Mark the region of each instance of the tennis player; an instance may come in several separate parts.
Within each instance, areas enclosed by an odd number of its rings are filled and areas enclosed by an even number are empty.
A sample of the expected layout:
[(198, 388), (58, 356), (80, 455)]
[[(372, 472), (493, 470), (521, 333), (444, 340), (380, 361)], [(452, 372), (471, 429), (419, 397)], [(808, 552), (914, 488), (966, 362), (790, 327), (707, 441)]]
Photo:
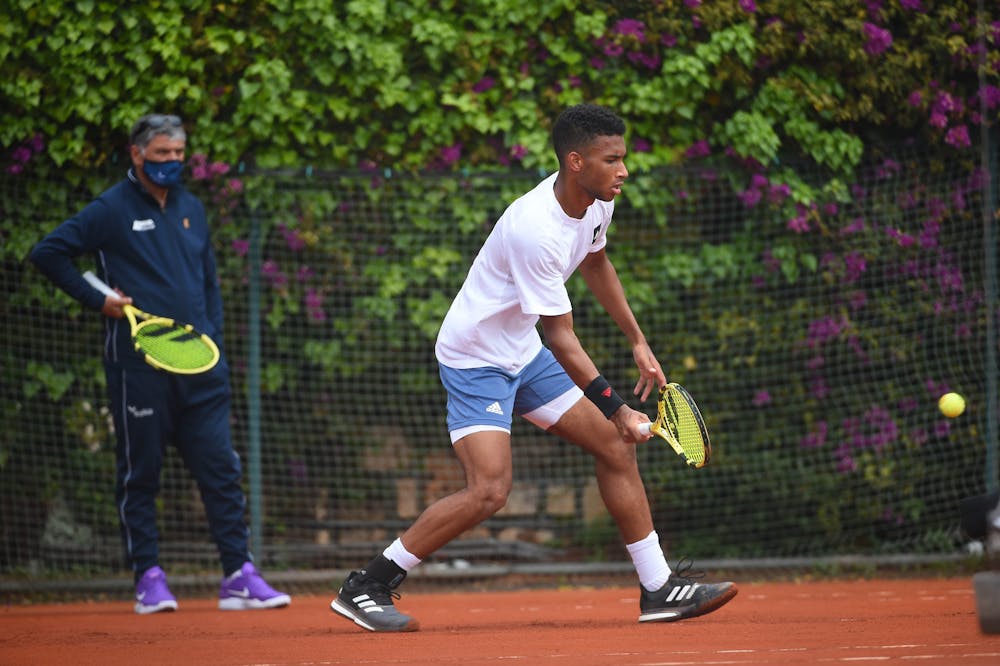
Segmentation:
[[(29, 258), (46, 277), (85, 307), (105, 314), (104, 368), (116, 435), (116, 501), (125, 556), (135, 575), (135, 612), (145, 615), (179, 608), (160, 563), (157, 506), (161, 470), (167, 445), (173, 442), (198, 486), (223, 573), (218, 606), (226, 610), (278, 608), (289, 605), (291, 597), (270, 587), (251, 562), (239, 457), (233, 447), (229, 426), (231, 389), (225, 356), (208, 372), (195, 375), (173, 375), (150, 367), (134, 348), (122, 308), (134, 299), (144, 309), (188, 322), (221, 344), (223, 328), (222, 304), (208, 222), (203, 204), (181, 184), (187, 136), (179, 116), (149, 113), (136, 121), (129, 136), (131, 167), (125, 177), (47, 235), (33, 249)], [(118, 295), (104, 295), (89, 284), (80, 274), (73, 259), (86, 254), (94, 255), (102, 280), (120, 290)]]
[[(640, 583), (639, 622), (674, 621), (712, 612), (737, 594), (733, 583), (702, 584), (671, 570), (660, 545), (637, 464), (636, 445), (650, 437), (639, 430), (648, 415), (630, 408), (600, 373), (574, 333), (572, 309), (565, 283), (577, 268), (593, 294), (624, 333), (640, 375), (633, 392), (645, 400), (653, 389), (666, 385), (665, 376), (633, 314), (605, 248), (616, 197), (627, 179), (624, 121), (607, 108), (586, 104), (567, 108), (556, 120), (551, 134), (560, 169), (510, 205), (489, 235), (443, 322), (435, 345), (441, 379), (448, 395), (447, 420), (453, 448), (465, 472), (467, 487), (430, 505), (405, 532), (361, 570), (350, 573), (330, 607), (370, 632), (416, 631), (419, 622), (394, 608), (395, 591), (411, 569), (462, 533), (494, 515), (505, 505), (512, 486), (511, 424), (514, 414), (592, 454), (601, 497), (616, 523), (636, 569)], [(540, 320), (547, 347), (535, 328)]]

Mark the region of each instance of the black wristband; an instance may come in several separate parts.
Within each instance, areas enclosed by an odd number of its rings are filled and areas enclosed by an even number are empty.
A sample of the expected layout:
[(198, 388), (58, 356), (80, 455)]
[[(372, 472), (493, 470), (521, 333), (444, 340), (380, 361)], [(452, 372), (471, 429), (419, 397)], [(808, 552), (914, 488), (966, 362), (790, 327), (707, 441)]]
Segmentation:
[(613, 389), (607, 380), (599, 374), (587, 387), (584, 391), (585, 396), (599, 408), (606, 418), (610, 418), (625, 402)]

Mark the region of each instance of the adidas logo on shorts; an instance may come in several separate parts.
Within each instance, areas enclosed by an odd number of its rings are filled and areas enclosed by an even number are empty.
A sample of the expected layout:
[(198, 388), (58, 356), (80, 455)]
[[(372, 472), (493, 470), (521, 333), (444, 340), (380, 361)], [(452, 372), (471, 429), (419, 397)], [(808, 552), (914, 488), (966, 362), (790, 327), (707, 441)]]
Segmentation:
[(503, 416), (502, 415), (504, 414), (501, 407), (498, 402), (495, 401), (490, 405), (486, 408), (486, 413), (487, 412)]

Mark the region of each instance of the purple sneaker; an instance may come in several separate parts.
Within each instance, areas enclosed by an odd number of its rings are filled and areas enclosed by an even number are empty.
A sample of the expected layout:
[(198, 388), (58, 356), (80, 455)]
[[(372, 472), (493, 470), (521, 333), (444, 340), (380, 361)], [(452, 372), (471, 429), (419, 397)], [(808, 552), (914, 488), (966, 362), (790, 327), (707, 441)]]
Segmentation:
[(167, 586), (166, 575), (160, 566), (153, 566), (145, 572), (136, 585), (136, 603), (134, 609), (137, 614), (149, 614), (164, 611), (173, 611), (178, 609), (177, 601)]
[(289, 595), (277, 591), (271, 588), (257, 571), (251, 562), (246, 562), (240, 569), (222, 581), (219, 596), (219, 608), (225, 610), (240, 610), (278, 608), (289, 605), (291, 600)]

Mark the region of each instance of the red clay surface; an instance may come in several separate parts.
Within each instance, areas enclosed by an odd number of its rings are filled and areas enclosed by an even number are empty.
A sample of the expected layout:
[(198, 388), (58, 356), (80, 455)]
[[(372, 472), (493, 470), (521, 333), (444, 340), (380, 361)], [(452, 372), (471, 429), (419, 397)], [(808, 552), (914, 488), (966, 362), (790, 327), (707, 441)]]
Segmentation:
[(421, 631), (407, 634), (371, 634), (329, 610), (330, 596), (294, 596), (292, 606), (282, 610), (234, 612), (217, 610), (213, 599), (179, 599), (180, 611), (140, 617), (132, 613), (130, 602), (6, 606), (0, 609), (0, 665), (200, 665), (439, 664), (578, 666), (626, 664), (652, 666), (781, 664), (994, 666), (1000, 663), (1000, 635), (983, 635), (980, 630), (971, 579), (742, 584), (738, 597), (711, 615), (675, 623), (638, 625), (637, 592), (631, 588), (406, 594), (397, 607), (421, 620)]

